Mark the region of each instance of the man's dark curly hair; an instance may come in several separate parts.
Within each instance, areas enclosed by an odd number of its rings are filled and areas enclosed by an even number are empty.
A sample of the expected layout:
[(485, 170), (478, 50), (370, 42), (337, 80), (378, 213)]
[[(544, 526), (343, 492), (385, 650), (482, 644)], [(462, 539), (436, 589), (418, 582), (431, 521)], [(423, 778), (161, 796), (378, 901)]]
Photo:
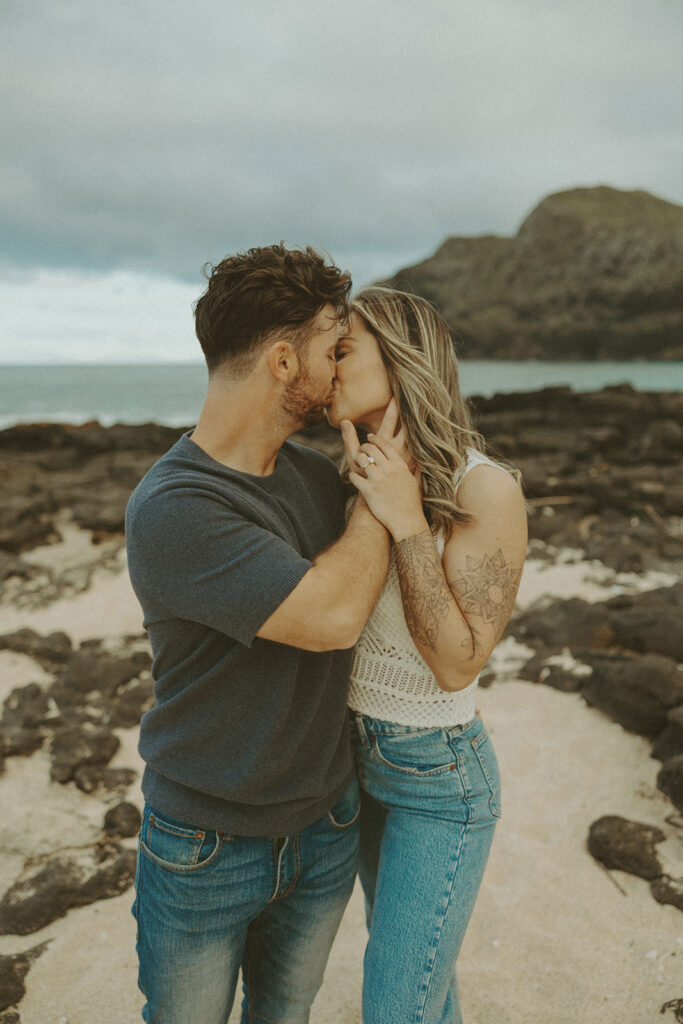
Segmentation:
[(298, 348), (304, 347), (311, 334), (311, 321), (326, 304), (331, 303), (341, 321), (348, 317), (348, 298), (351, 286), (350, 275), (327, 261), (313, 248), (287, 249), (281, 244), (258, 248), (226, 258), (215, 266), (209, 264), (203, 269), (209, 285), (194, 307), (196, 335), (201, 345), (210, 374), (224, 363), (237, 375), (246, 372), (256, 361), (263, 342), (276, 331), (283, 331)]

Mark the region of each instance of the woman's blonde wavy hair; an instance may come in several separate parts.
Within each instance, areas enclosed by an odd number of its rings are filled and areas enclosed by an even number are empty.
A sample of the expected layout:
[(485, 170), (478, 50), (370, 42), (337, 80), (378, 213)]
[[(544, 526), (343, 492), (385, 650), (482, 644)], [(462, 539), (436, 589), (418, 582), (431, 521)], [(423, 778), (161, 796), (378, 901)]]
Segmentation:
[(456, 481), (466, 464), (466, 448), (472, 448), (483, 453), (486, 447), (483, 437), (474, 428), (468, 404), (461, 395), (457, 361), (453, 339), (446, 323), (429, 302), (419, 296), (374, 285), (363, 290), (352, 300), (351, 311), (359, 315), (378, 343), (387, 372), (392, 393), (396, 397), (408, 447), (422, 473), (423, 501), (427, 517), (433, 530), (443, 531), (448, 539), (454, 524), (470, 524), (474, 517), (457, 502)]

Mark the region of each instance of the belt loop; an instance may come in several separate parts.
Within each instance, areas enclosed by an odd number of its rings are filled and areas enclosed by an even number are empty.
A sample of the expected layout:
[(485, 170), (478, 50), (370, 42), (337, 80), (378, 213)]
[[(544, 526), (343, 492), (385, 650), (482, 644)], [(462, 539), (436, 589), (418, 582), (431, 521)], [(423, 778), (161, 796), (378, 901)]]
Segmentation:
[(353, 711), (356, 726), (360, 741), (362, 745), (368, 748), (371, 746), (365, 727), (362, 714)]

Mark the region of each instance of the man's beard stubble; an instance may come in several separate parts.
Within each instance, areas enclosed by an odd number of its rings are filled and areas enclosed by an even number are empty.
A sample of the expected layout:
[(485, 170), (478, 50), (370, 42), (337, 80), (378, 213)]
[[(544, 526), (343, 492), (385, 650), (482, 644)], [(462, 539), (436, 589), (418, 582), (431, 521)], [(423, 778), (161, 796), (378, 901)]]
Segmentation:
[(303, 426), (313, 426), (322, 422), (325, 414), (326, 402), (331, 396), (331, 388), (325, 401), (320, 402), (318, 394), (314, 394), (310, 375), (306, 366), (302, 364), (298, 374), (286, 388), (282, 408), (285, 413)]

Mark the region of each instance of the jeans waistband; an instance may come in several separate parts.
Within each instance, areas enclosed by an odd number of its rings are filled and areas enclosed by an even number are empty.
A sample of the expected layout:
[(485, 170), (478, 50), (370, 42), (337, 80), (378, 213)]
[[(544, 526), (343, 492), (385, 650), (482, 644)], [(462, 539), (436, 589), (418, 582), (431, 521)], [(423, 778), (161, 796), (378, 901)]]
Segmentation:
[(449, 726), (409, 726), (384, 720), (371, 718), (358, 712), (350, 711), (351, 716), (361, 742), (365, 745), (370, 746), (370, 735), (385, 735), (390, 736), (427, 733), (443, 730), (450, 736), (455, 736), (469, 729), (477, 720), (476, 716), (468, 722)]

